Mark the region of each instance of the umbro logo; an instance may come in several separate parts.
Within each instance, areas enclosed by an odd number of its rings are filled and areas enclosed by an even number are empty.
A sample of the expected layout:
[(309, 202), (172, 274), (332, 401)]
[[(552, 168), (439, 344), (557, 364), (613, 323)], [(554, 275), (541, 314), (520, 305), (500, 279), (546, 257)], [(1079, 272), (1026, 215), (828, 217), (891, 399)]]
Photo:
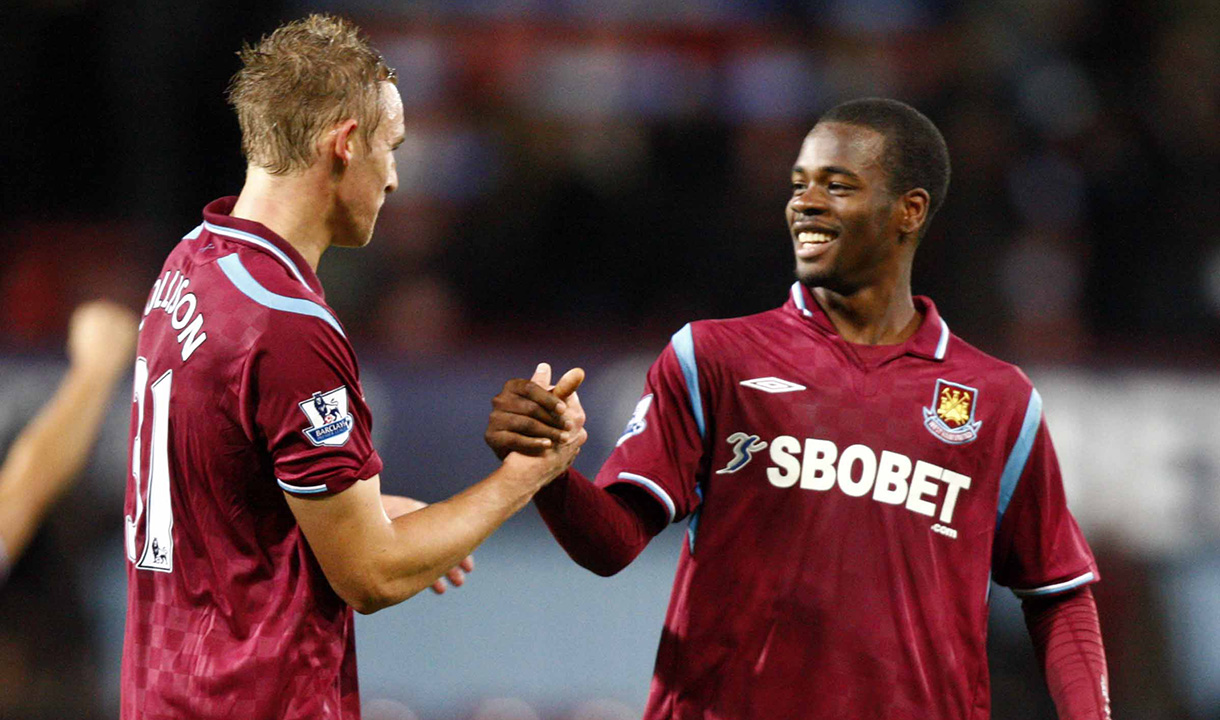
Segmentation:
[(788, 381), (773, 376), (771, 377), (764, 377), (741, 381), (740, 385), (774, 394), (807, 390), (806, 386)]

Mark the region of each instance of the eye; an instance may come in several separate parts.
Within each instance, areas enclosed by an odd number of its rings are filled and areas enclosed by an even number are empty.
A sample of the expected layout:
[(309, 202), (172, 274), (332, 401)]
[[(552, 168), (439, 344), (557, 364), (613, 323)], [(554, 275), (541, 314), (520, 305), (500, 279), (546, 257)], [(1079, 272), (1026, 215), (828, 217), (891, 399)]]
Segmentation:
[(837, 193), (842, 193), (850, 191), (854, 188), (841, 182), (831, 182), (826, 186), (830, 192)]
[(802, 193), (807, 187), (806, 183), (795, 181), (792, 184), (792, 191), (794, 195), (798, 195)]

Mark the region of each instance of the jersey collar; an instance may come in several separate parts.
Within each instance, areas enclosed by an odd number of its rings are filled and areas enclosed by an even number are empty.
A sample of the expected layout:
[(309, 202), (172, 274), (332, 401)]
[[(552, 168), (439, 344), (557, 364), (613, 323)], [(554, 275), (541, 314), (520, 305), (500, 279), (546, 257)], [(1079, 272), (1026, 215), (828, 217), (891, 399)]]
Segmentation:
[(316, 274), (303, 257), (293, 246), (263, 224), (245, 219), (233, 217), (231, 213), (237, 201), (237, 196), (228, 196), (213, 201), (204, 208), (202, 229), (261, 251), (275, 258), (290, 274), (310, 291), (323, 296), (322, 286)]
[[(931, 299), (925, 296), (915, 296), (913, 300), (916, 308), (923, 316), (920, 326), (910, 338), (899, 346), (893, 346), (893, 353), (886, 353), (877, 346), (863, 346), (847, 343), (852, 347), (871, 355), (880, 353), (891, 357), (903, 354), (908, 354), (935, 361), (944, 361), (949, 348), (951, 333)], [(824, 311), (814, 298), (809, 288), (798, 281), (793, 283), (786, 306), (826, 333), (839, 338), (837, 331)]]

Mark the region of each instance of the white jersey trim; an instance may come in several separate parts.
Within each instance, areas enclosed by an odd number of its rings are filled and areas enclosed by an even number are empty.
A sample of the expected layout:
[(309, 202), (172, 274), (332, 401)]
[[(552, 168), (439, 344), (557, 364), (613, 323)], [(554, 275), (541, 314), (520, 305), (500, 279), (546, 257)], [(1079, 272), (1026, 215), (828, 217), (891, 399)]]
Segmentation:
[(941, 333), (934, 355), (935, 359), (940, 360), (944, 359), (950, 337), (950, 332), (946, 322), (941, 317)]
[(676, 507), (674, 502), (665, 490), (656, 482), (646, 477), (634, 473), (626, 472), (619, 472), (618, 479), (627, 481), (642, 487), (650, 492), (665, 505), (668, 513), (668, 522), (672, 523), (676, 516)]
[(1095, 576), (1091, 570), (1077, 577), (1063, 582), (1031, 589), (1021, 589), (1013, 588), (1012, 592), (1019, 597), (1024, 597), (1050, 595), (1065, 592), (1077, 588), (1094, 580)]
[(280, 249), (268, 241), (256, 235), (246, 232), (222, 227), (205, 221), (202, 226), (212, 233), (250, 242), (270, 252), (283, 262), (309, 291), (313, 292), (295, 263)]
[(801, 291), (801, 283), (798, 281), (791, 286), (791, 293), (795, 304), (805, 316), (811, 316), (812, 314), (808, 309), (806, 305), (803, 293)]
[(277, 478), (277, 484), (285, 491), (294, 494), (316, 494), (329, 490), (325, 484), (312, 486), (295, 486), (288, 484)]

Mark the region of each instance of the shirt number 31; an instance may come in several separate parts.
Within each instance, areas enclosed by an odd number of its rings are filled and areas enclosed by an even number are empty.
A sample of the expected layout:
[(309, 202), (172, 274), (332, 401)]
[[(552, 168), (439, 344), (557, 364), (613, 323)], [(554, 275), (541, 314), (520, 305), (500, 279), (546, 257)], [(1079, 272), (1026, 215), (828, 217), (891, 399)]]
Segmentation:
[[(148, 386), (149, 369), (146, 357), (136, 359), (133, 388), (133, 400), (137, 407), (137, 433), (133, 440), (131, 469), (135, 501), (134, 515), (125, 516), (126, 557), (139, 569), (171, 573), (173, 566), (173, 517), (170, 493), (171, 486), (168, 456), (169, 410), (173, 371), (168, 370)], [(151, 419), (151, 439), (146, 431), (145, 416), (147, 394), (152, 396)], [(142, 519), (144, 532), (141, 546), (137, 552), (138, 529)], [(148, 442), (148, 461), (145, 465), (143, 449)]]

